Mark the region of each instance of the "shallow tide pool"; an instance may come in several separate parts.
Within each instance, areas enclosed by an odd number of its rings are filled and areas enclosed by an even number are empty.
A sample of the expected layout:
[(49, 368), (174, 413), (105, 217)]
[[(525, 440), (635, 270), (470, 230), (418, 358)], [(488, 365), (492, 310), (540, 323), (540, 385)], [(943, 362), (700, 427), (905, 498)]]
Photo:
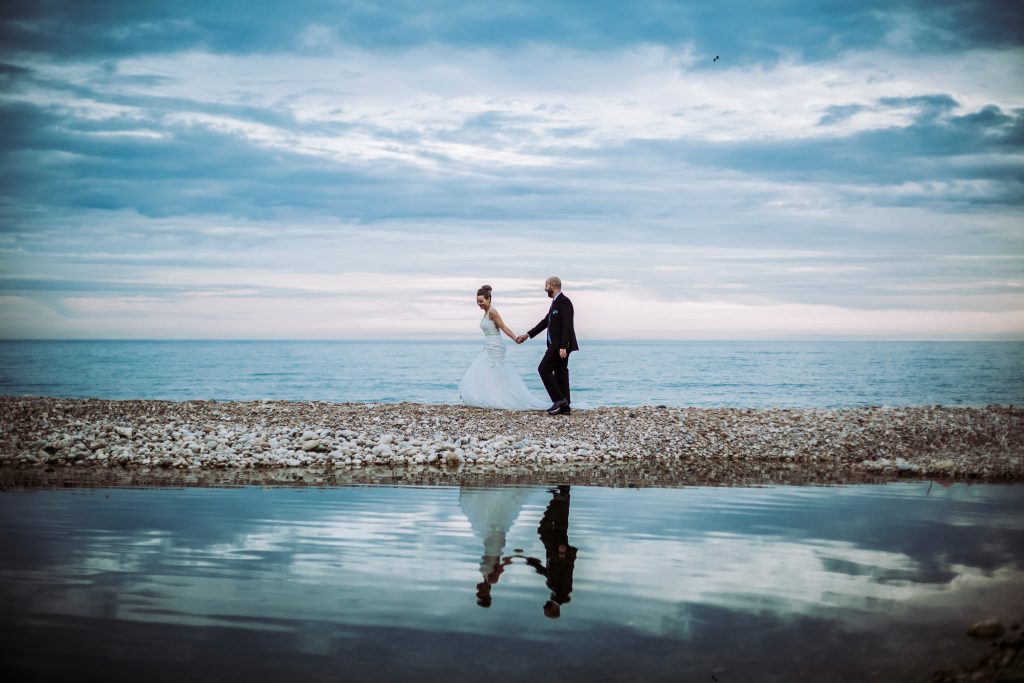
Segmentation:
[(1010, 623), (1024, 615), (1024, 486), (943, 485), (922, 483), (838, 487), (672, 488), (529, 487), (525, 488), (413, 487), (29, 490), (0, 492), (0, 668), (22, 680), (257, 680), (571, 681), (576, 680), (739, 681), (849, 680), (916, 681), (938, 668), (970, 664), (985, 654), (988, 645), (965, 636), (966, 626), (993, 616)]

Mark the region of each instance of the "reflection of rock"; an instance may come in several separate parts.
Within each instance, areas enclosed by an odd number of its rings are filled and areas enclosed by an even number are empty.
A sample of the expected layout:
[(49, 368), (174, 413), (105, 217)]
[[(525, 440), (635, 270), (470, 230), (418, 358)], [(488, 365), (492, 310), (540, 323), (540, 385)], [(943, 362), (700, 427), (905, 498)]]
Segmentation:
[(986, 620), (974, 624), (967, 630), (967, 634), (976, 638), (994, 638), (1004, 634), (1004, 627), (1002, 623), (997, 620)]
[[(1021, 638), (1018, 630), (1020, 626), (1019, 622), (1011, 626), (1007, 637), (991, 643), (992, 649), (985, 657), (972, 666), (935, 672), (929, 680), (933, 683), (1007, 683), (1024, 681), (1024, 639)], [(1000, 634), (1005, 633), (1002, 624), (996, 620), (986, 620), (973, 625), (967, 632), (972, 635), (972, 631), (979, 628), (984, 632), (991, 632), (994, 628)]]

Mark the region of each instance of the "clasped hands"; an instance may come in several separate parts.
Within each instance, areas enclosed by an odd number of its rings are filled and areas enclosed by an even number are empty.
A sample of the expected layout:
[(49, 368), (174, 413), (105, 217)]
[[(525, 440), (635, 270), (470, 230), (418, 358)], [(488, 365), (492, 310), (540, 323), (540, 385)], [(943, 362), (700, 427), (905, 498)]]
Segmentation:
[[(522, 344), (529, 338), (529, 334), (521, 334), (515, 338), (515, 342), (518, 344)], [(559, 354), (560, 358), (567, 358), (568, 353), (566, 349), (559, 349)]]

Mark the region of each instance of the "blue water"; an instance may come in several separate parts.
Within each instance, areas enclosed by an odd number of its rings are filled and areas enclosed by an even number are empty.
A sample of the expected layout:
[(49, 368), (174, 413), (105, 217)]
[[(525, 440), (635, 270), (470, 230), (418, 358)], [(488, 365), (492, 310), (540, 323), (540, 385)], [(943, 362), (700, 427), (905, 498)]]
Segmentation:
[[(571, 358), (570, 368), (574, 402), (595, 405), (641, 405), (770, 407), (840, 407), (870, 405), (975, 405), (1024, 403), (1024, 342), (830, 342), (698, 341), (664, 342), (590, 341)], [(459, 403), (457, 383), (481, 345), (475, 341), (5, 341), (0, 343), (0, 394), (127, 399), (300, 400), (391, 402)], [(541, 344), (509, 345), (508, 359), (536, 394), (545, 395), (534, 368), (542, 352)]]
[(924, 681), (934, 669), (973, 664), (989, 647), (964, 635), (967, 626), (984, 618), (1018, 621), (1024, 592), (1024, 487), (913, 484), (882, 486), (652, 489), (419, 487), (45, 490), (0, 492), (0, 668), (6, 680), (185, 681), (551, 681), (761, 681)]

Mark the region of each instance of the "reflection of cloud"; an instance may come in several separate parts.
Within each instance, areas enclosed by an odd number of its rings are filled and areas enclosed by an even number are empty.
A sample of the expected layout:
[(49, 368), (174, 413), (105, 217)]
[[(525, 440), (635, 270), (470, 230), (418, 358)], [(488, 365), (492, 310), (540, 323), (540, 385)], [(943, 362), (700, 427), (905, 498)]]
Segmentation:
[(860, 612), (900, 610), (899, 604), (927, 602), (968, 587), (974, 592), (985, 582), (992, 588), (1004, 585), (1020, 585), (1024, 572), (1005, 568), (993, 573), (969, 567), (949, 568), (959, 575), (950, 583), (930, 583), (917, 580), (922, 570), (918, 563), (902, 553), (863, 549), (851, 543), (813, 540), (802, 541), (739, 534), (711, 533), (684, 540), (616, 538), (587, 549), (586, 580), (602, 585), (619, 584), (619, 594), (656, 602), (698, 604), (754, 612), (766, 609), (783, 614), (818, 614), (835, 610), (837, 619)]
[[(729, 614), (736, 619), (765, 612), (778, 617), (809, 616), (869, 630), (881, 619), (914, 623), (965, 620), (978, 610), (1001, 610), (1024, 583), (1014, 546), (1022, 531), (1017, 490), (1007, 487), (893, 487), (633, 490), (575, 488), (568, 539), (578, 548), (572, 600), (564, 614), (583, 627), (623, 626), (640, 632), (679, 637), (702, 626), (695, 613)], [(545, 637), (535, 627), (548, 592), (541, 577), (520, 562), (508, 567), (495, 590), (494, 619), (476, 608), (472, 588), (478, 582), (481, 540), (460, 508), (457, 489), (371, 488), (316, 491), (270, 491), (162, 492), (154, 503), (130, 493), (124, 507), (104, 511), (85, 499), (60, 497), (53, 519), (75, 518), (74, 538), (61, 540), (33, 515), (24, 517), (44, 543), (73, 544), (72, 552), (55, 553), (29, 574), (44, 588), (19, 597), (30, 612), (115, 617), (126, 620), (286, 629), (300, 622), (390, 626), (494, 634), (522, 631), (523, 637)], [(523, 548), (527, 555), (544, 557), (536, 529), (549, 495), (541, 489), (523, 489), (528, 502), (507, 532), (506, 549)], [(522, 501), (517, 495), (496, 505), (503, 526)], [(127, 523), (135, 506), (145, 506), (139, 520)]]

